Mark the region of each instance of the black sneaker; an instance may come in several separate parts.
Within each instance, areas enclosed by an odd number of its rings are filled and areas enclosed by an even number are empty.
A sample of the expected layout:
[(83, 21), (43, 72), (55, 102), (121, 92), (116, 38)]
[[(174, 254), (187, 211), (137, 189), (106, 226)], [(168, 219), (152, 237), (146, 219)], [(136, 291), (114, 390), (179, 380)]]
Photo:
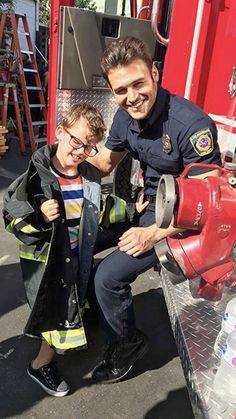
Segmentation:
[(111, 383), (116, 382), (120, 380), (127, 375), (137, 360), (143, 357), (146, 352), (148, 348), (148, 339), (141, 331), (137, 330), (135, 335), (132, 340), (125, 340), (117, 342), (111, 343), (105, 353), (103, 359), (95, 368), (92, 373), (92, 377), (95, 381), (99, 382), (103, 382)]
[(27, 371), (28, 375), (36, 382), (49, 394), (53, 396), (60, 397), (67, 395), (70, 389), (67, 383), (59, 376), (55, 363), (51, 363), (47, 364), (38, 369), (34, 369), (30, 363)]

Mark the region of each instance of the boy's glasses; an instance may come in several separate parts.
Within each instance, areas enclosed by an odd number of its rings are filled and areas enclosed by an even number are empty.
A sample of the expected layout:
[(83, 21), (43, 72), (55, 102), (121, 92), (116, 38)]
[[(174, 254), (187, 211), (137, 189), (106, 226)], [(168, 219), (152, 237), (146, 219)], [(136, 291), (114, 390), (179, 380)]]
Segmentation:
[(66, 133), (70, 136), (69, 143), (74, 149), (79, 149), (83, 148), (84, 149), (84, 153), (88, 156), (91, 157), (95, 156), (98, 152), (98, 149), (94, 146), (89, 145), (85, 144), (79, 139), (71, 135), (69, 131), (65, 128), (63, 127)]

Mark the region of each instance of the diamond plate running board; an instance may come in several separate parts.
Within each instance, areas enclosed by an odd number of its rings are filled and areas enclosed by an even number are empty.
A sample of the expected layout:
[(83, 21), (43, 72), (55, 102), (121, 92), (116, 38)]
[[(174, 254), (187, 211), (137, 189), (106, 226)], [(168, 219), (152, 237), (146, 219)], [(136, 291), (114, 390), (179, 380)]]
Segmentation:
[(226, 288), (220, 302), (210, 302), (200, 298), (193, 298), (189, 290), (189, 281), (185, 281), (177, 285), (173, 285), (166, 270), (162, 269), (161, 274), (162, 286), (169, 314), (173, 332), (184, 372), (195, 418), (202, 419), (236, 419), (236, 404), (229, 404), (224, 402), (220, 402), (219, 397), (214, 394), (212, 390), (212, 384), (216, 370), (212, 355), (214, 343), (221, 326), (221, 321), (224, 310), (229, 299), (236, 293), (236, 289)]

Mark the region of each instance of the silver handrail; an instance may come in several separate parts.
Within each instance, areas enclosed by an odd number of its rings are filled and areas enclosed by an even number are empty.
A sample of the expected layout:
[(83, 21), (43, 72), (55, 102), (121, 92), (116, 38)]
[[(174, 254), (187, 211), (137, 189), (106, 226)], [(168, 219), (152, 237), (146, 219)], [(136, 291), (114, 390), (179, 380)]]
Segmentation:
[(145, 5), (147, 6), (142, 6), (138, 12), (137, 17), (138, 18), (140, 18), (141, 12), (147, 9), (150, 10), (151, 9), (150, 5)]
[(48, 64), (48, 61), (47, 60), (41, 52), (37, 47), (35, 44), (35, 48), (36, 50), (39, 54), (46, 64)]
[(160, 1), (158, 0), (154, 0), (153, 3), (152, 9), (151, 20), (152, 29), (156, 38), (158, 42), (166, 46), (168, 45), (169, 41), (169, 39), (168, 38), (164, 38), (160, 33), (158, 29), (158, 24), (157, 20), (159, 11), (159, 5)]

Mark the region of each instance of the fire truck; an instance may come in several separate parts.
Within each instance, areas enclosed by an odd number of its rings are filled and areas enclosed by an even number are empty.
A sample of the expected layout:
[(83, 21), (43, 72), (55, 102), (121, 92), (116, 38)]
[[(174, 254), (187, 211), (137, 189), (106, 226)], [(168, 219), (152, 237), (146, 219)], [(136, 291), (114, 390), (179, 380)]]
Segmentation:
[[(222, 218), (219, 227), (219, 237), (212, 237), (212, 242), (208, 241), (206, 246), (199, 245), (198, 253), (204, 252), (204, 261), (210, 261), (212, 248), (217, 245), (224, 256), (224, 267), (207, 266), (207, 274), (200, 272), (196, 275), (185, 276), (183, 268), (180, 274), (168, 269), (172, 262), (166, 253), (160, 273), (164, 293), (175, 339), (185, 375), (193, 410), (196, 418), (236, 418), (236, 405), (225, 403), (215, 396), (212, 390), (215, 369), (212, 360), (213, 345), (221, 326), (221, 320), (226, 304), (235, 295), (235, 253), (235, 227), (233, 220), (236, 198), (235, 181), (236, 171), (235, 156), (236, 134), (236, 0), (143, 0), (137, 5), (137, 0), (130, 1), (130, 16), (105, 14), (74, 7), (73, 0), (51, 0), (48, 100), (48, 127), (47, 142), (53, 144), (55, 127), (71, 104), (85, 100), (95, 105), (102, 113), (109, 128), (116, 109), (110, 92), (100, 70), (100, 60), (104, 48), (115, 38), (133, 35), (142, 39), (148, 44), (154, 60), (159, 68), (162, 87), (193, 101), (211, 116), (216, 123), (218, 128), (220, 147), (224, 163), (220, 177), (213, 185), (204, 185), (207, 189), (206, 199), (217, 191), (219, 199), (214, 205), (205, 202), (207, 220), (211, 222)], [(135, 182), (134, 163), (129, 156), (120, 163), (114, 175), (114, 192), (128, 201)], [(203, 277), (207, 286), (220, 284), (222, 292), (210, 295), (196, 293)], [(164, 179), (158, 202), (168, 212), (169, 208), (165, 206), (170, 187), (169, 180)], [(201, 243), (211, 237), (212, 225), (208, 221), (207, 233), (201, 232)], [(185, 188), (184, 175), (179, 186), (183, 193)], [(189, 261), (187, 250), (184, 254), (186, 265)], [(198, 204), (198, 218), (203, 206)], [(183, 211), (182, 216), (188, 217), (189, 211)], [(171, 258), (178, 262), (173, 251)], [(216, 255), (212, 264), (216, 264)], [(185, 246), (181, 242), (181, 250)]]

